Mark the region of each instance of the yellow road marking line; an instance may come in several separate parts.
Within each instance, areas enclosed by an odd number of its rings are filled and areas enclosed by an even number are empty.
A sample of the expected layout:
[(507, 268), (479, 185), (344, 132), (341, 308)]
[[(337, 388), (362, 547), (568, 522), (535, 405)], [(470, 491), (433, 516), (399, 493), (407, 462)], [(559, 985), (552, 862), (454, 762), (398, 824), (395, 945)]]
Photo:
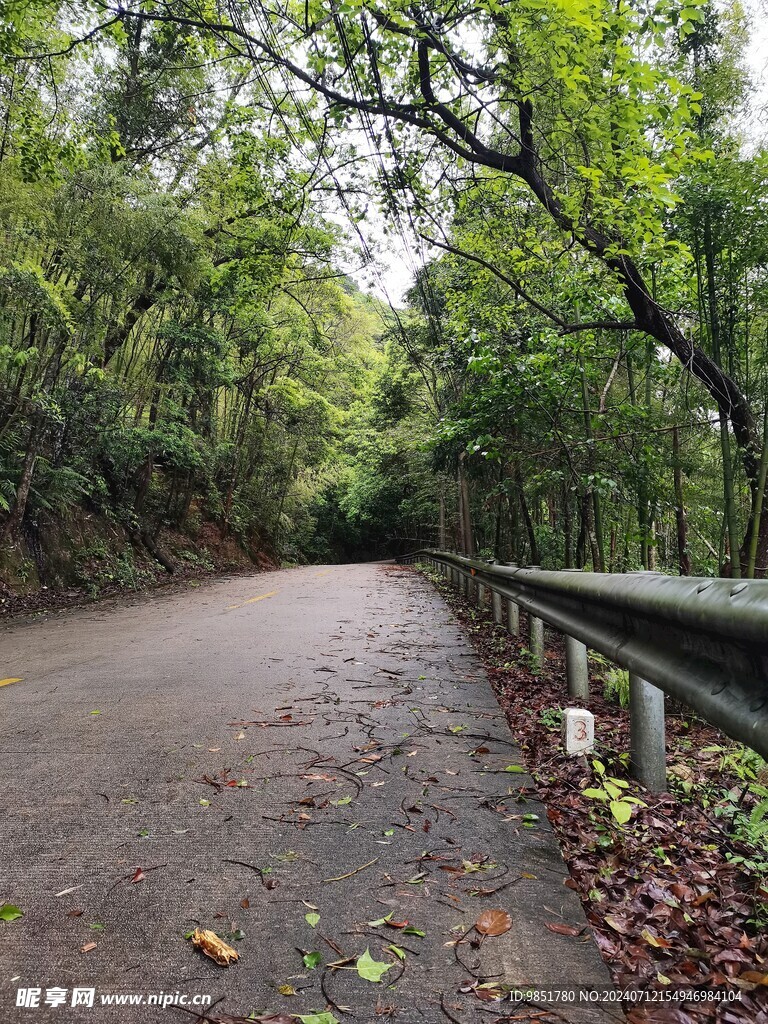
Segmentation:
[(8, 685), (22, 681), (21, 677), (15, 678), (17, 677), (11, 677), (0, 680), (0, 687)]
[(275, 595), (279, 592), (276, 590), (257, 596), (247, 600), (240, 604), (229, 606), (227, 610), (232, 610), (240, 608), (252, 603), (254, 603)]

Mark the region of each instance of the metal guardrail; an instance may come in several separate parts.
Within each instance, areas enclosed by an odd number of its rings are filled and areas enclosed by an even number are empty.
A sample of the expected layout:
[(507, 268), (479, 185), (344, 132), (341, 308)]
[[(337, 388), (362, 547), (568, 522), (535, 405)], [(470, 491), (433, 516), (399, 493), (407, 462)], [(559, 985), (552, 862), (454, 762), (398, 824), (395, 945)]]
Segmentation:
[(718, 729), (768, 758), (768, 580), (749, 581), (667, 576), (658, 573), (596, 574), (576, 570), (552, 571), (486, 562), (443, 551), (424, 549), (399, 558), (398, 562), (430, 561), (467, 595), (484, 603), (491, 592), (495, 621), (504, 622), (502, 602), (506, 601), (506, 627), (516, 636), (519, 631), (519, 607), (528, 612), (529, 646), (535, 665), (542, 667), (545, 622), (565, 635), (569, 696), (583, 699), (589, 695), (587, 646), (630, 672), (630, 734), (632, 773), (651, 789), (662, 790), (667, 786), (664, 747), (664, 694), (671, 695)]

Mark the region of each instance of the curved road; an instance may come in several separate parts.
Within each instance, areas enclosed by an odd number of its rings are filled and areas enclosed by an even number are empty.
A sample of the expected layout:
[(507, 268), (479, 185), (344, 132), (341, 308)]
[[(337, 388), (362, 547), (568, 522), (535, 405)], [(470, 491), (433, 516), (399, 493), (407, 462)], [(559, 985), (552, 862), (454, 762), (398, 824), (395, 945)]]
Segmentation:
[[(400, 1022), (488, 1021), (526, 1008), (482, 1001), (469, 987), (484, 980), (513, 984), (611, 986), (574, 894), (562, 884), (566, 873), (542, 807), (526, 797), (527, 775), (503, 770), (520, 759), (484, 674), (440, 596), (415, 571), (379, 564), (294, 569), (221, 581), (11, 624), (0, 639), (1, 677), (0, 712), (2, 727), (2, 870), (0, 900), (20, 906), (24, 918), (0, 924), (0, 1010), (2, 1021), (136, 1022), (198, 1018), (148, 1001), (210, 996), (216, 1016), (271, 1012), (303, 1014), (347, 1007), (364, 1024), (390, 1012)], [(213, 930), (238, 950), (240, 962), (221, 968), (183, 937), (197, 927)], [(511, 913), (511, 930), (479, 941), (473, 923), (488, 908)], [(359, 977), (354, 958), (365, 951), (389, 968), (378, 983)], [(561, 1007), (559, 1020), (594, 1021), (610, 1018), (593, 1005)], [(545, 925), (565, 922), (585, 931), (579, 936), (555, 934)], [(302, 957), (319, 952), (320, 965), (309, 970)]]

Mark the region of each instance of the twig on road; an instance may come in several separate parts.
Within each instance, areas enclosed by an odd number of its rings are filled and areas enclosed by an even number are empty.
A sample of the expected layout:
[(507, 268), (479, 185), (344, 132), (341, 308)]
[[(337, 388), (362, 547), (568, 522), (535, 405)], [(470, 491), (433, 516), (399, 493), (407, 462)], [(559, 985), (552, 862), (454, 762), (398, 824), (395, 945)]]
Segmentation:
[(343, 880), (359, 873), (369, 867), (378, 862), (379, 857), (377, 857), (363, 865), (347, 873), (338, 876), (327, 878), (321, 880), (325, 883), (333, 882)]

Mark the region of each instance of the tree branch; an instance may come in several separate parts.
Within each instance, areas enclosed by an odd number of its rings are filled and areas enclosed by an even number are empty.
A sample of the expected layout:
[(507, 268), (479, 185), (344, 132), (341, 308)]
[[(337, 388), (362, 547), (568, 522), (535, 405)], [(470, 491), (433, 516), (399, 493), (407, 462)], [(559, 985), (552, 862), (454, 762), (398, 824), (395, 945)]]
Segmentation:
[(582, 331), (589, 330), (644, 330), (636, 321), (621, 321), (605, 320), (601, 321), (584, 322), (573, 324), (565, 324), (558, 333), (562, 336), (568, 335)]
[(545, 307), (524, 290), (519, 283), (505, 274), (485, 259), (451, 244), (440, 241), (420, 232), (420, 236), (426, 241), (446, 251), (475, 263), (486, 269), (513, 290), (515, 294), (555, 323), (562, 329), (560, 333), (567, 333), (570, 326), (560, 317)]

